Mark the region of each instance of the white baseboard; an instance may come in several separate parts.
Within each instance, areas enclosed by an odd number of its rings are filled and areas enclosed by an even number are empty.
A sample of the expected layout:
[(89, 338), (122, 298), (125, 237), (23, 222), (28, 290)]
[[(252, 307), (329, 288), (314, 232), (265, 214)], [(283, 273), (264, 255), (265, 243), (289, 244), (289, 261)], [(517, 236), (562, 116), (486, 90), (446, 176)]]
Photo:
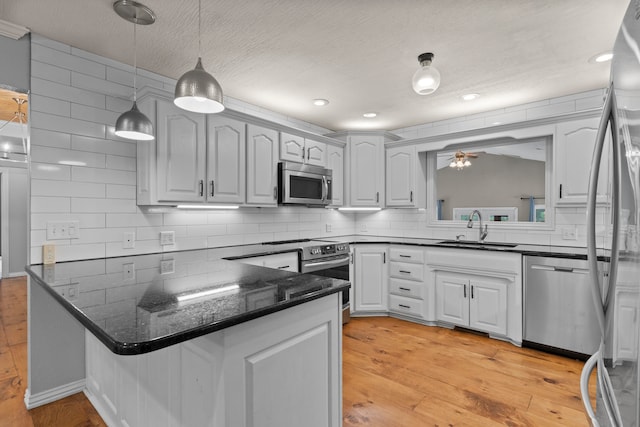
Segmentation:
[(50, 403), (79, 392), (84, 391), (86, 383), (85, 378), (62, 386), (32, 395), (29, 389), (26, 389), (24, 399), (25, 405), (28, 410)]
[(113, 412), (107, 409), (102, 400), (95, 396), (88, 388), (84, 388), (84, 393), (107, 426), (111, 427), (114, 426), (118, 426), (117, 420), (113, 419), (111, 415)]
[(10, 273), (5, 277), (10, 278), (23, 277), (27, 275), (26, 272), (13, 272), (15, 273)]

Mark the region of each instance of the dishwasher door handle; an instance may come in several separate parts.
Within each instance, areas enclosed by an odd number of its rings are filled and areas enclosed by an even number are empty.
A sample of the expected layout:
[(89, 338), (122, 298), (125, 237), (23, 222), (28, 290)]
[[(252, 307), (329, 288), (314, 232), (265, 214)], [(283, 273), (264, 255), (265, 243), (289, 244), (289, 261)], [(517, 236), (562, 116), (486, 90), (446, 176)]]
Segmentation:
[(589, 275), (589, 271), (588, 269), (568, 267), (561, 266), (541, 265), (534, 264), (529, 267), (533, 270), (552, 271)]

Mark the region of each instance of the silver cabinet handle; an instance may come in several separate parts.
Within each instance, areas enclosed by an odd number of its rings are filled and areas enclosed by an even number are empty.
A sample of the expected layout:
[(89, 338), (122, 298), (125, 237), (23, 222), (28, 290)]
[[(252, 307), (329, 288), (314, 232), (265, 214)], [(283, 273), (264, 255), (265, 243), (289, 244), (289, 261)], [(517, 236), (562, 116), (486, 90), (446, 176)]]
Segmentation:
[(277, 267), (277, 269), (285, 269), (290, 267), (290, 265), (287, 265), (283, 266)]
[(411, 309), (411, 307), (407, 305), (401, 304), (399, 304), (399, 307), (406, 309)]
[(200, 180), (199, 183), (199, 195), (202, 196), (204, 195), (204, 180)]
[(214, 197), (214, 191), (215, 187), (214, 184), (214, 180), (211, 180), (210, 183), (211, 190), (210, 192), (210, 196), (213, 197)]
[(383, 263), (386, 263), (386, 252), (384, 252), (383, 255)]
[(302, 148), (302, 159), (304, 163), (305, 157), (305, 150), (306, 149)]
[(409, 292), (410, 290), (409, 288), (401, 287), (399, 287), (399, 290), (405, 291)]
[(307, 151), (307, 161), (311, 160), (310, 159), (310, 148), (308, 148)]
[(471, 285), (471, 298), (474, 299), (474, 287), (475, 286)]
[(399, 270), (399, 273), (407, 274), (411, 274), (411, 272), (409, 271), (403, 270)]
[(410, 202), (413, 202), (413, 191), (410, 191)]
[(399, 256), (402, 258), (411, 258), (411, 256), (407, 255), (400, 254)]
[(277, 200), (278, 192), (278, 188), (276, 185), (274, 188), (274, 200)]
[(467, 298), (467, 286), (465, 283), (463, 293), (464, 298)]

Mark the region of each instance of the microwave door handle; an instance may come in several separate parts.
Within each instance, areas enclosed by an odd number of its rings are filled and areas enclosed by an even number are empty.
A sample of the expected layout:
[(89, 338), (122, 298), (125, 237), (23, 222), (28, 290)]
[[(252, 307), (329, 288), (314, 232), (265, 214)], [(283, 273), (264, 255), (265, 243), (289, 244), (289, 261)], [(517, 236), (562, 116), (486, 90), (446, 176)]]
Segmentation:
[(322, 178), (323, 189), (322, 198), (322, 202), (325, 202), (328, 196), (328, 185), (327, 181), (326, 176), (323, 175)]

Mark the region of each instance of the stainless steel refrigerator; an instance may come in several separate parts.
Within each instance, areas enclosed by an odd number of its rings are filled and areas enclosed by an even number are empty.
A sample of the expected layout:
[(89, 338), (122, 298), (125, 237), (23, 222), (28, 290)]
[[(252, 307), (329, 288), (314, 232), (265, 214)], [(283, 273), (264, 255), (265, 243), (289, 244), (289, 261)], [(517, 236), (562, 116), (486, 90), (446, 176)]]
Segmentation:
[[(598, 350), (586, 363), (581, 376), (582, 397), (589, 420), (593, 426), (640, 427), (640, 403), (638, 358), (640, 339), (640, 189), (640, 0), (632, 0), (625, 15), (614, 46), (611, 70), (611, 85), (606, 99), (591, 167), (587, 208), (588, 259), (590, 268), (592, 300), (602, 338)], [(600, 162), (603, 155), (610, 158), (611, 199), (608, 207), (596, 206), (596, 195)], [(593, 396), (589, 396), (588, 381), (594, 370), (597, 380), (596, 405), (592, 406)], [(608, 274), (598, 274), (598, 260), (608, 261)]]

